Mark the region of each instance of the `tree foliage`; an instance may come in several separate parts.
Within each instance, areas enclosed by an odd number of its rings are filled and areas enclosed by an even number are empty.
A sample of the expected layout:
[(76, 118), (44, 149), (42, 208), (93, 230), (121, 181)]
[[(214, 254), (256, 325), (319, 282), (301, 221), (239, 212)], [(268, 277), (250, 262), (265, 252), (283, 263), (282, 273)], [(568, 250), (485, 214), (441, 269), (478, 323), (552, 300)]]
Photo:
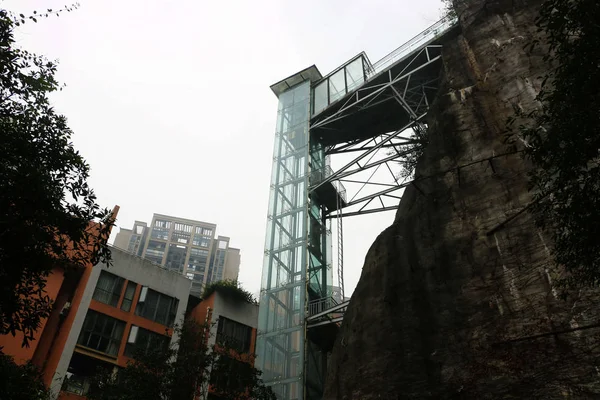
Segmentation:
[(206, 286), (203, 292), (202, 296), (204, 299), (210, 296), (213, 292), (218, 291), (225, 296), (238, 301), (246, 302), (252, 304), (257, 304), (257, 301), (251, 293), (247, 291), (240, 285), (238, 281), (232, 280), (224, 280), (220, 281), (214, 282)]
[(29, 363), (18, 365), (14, 362), (13, 358), (0, 352), (0, 399), (23, 400), (46, 400), (50, 399), (49, 393), (43, 382), (40, 371), (33, 364)]
[(571, 288), (583, 285), (597, 286), (600, 282), (600, 242), (597, 237), (600, 224), (600, 165), (599, 161), (600, 137), (600, 53), (597, 48), (600, 31), (600, 4), (595, 0), (546, 0), (542, 5), (536, 24), (543, 39), (531, 42), (529, 50), (533, 51), (541, 46), (548, 46), (544, 59), (548, 65), (548, 72), (543, 78), (541, 90), (537, 97), (539, 107), (526, 114), (517, 109), (516, 117), (526, 117), (517, 130), (512, 126), (519, 118), (510, 119), (509, 126), (519, 133), (510, 135), (510, 141), (514, 146), (521, 138), (526, 144), (523, 152), (532, 161), (534, 168), (530, 177), (531, 188), (534, 194), (533, 211), (537, 218), (538, 224), (553, 233), (554, 253), (557, 264), (565, 269), (566, 275), (560, 279), (564, 288)]
[[(19, 331), (24, 334), (23, 345), (27, 345), (40, 323), (51, 312), (51, 301), (45, 291), (45, 279), (54, 268), (74, 268), (101, 261), (110, 262), (110, 252), (105, 243), (112, 224), (110, 210), (100, 208), (96, 202), (96, 196), (88, 184), (89, 166), (71, 143), (72, 133), (64, 116), (57, 114), (50, 104), (48, 96), (61, 88), (55, 77), (56, 63), (16, 47), (13, 32), (15, 25), (24, 23), (26, 19), (23, 15), (16, 17), (4, 10), (0, 10), (0, 155), (0, 259), (0, 334), (15, 334)], [(91, 221), (101, 222), (98, 227), (91, 229)]]
[[(260, 371), (256, 370), (251, 363), (238, 360), (239, 355), (221, 343), (213, 349), (209, 346), (210, 324), (200, 324), (192, 320), (187, 320), (180, 329), (175, 329), (180, 336), (174, 344), (166, 348), (157, 348), (147, 352), (138, 352), (127, 366), (116, 373), (112, 371), (101, 371), (92, 380), (90, 391), (86, 396), (91, 400), (194, 400), (198, 398), (205, 398), (209, 390), (212, 394), (224, 399), (252, 400), (277, 400), (271, 389), (264, 386), (260, 378)], [(251, 360), (252, 356), (246, 355), (246, 361)]]

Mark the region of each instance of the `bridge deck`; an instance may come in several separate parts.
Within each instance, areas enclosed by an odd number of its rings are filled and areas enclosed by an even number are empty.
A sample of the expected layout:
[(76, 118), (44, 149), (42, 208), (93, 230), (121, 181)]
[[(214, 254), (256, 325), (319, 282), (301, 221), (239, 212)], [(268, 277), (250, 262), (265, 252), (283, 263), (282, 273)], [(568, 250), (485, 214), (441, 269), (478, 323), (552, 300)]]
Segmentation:
[(438, 22), (376, 63), (369, 67), (365, 82), (311, 117), (311, 134), (317, 137), (325, 146), (367, 139), (392, 131), (408, 124), (425, 111), (436, 95), (442, 66), (441, 53), (442, 44), (457, 32), (455, 20), (443, 20)]

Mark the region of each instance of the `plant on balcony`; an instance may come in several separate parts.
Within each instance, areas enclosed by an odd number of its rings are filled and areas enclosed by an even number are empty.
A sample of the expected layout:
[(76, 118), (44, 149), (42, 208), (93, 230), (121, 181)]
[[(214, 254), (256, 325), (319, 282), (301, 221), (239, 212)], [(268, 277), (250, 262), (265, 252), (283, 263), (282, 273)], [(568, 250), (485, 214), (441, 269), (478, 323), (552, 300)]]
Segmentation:
[(216, 291), (229, 298), (237, 301), (246, 302), (252, 304), (257, 304), (257, 301), (251, 293), (242, 288), (238, 281), (232, 280), (222, 280), (210, 284), (206, 286), (203, 292), (202, 296), (205, 300), (209, 296)]

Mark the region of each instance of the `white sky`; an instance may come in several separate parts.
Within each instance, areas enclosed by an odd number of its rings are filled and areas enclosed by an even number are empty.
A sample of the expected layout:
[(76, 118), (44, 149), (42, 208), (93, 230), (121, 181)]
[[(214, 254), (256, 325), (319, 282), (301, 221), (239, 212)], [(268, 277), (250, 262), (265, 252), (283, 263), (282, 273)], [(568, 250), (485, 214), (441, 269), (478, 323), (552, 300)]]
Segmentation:
[[(150, 222), (153, 212), (216, 223), (218, 234), (231, 237), (231, 246), (241, 248), (240, 282), (251, 292), (258, 293), (260, 286), (277, 99), (269, 89), (270, 85), (314, 63), (324, 75), (364, 49), (373, 63), (439, 19), (441, 6), (440, 0), (310, 0), (301, 2), (280, 0), (240, 1), (80, 0), (80, 9), (27, 24), (17, 31), (18, 45), (60, 61), (57, 78), (68, 86), (52, 98), (56, 109), (66, 115), (74, 132), (74, 143), (91, 166), (91, 183), (102, 206), (111, 208), (116, 204), (121, 207), (117, 227), (131, 228), (135, 219)], [(375, 237), (393, 221), (394, 213), (388, 212), (344, 219), (344, 260), (346, 295), (350, 294), (359, 279), (364, 258)], [(0, 5), (18, 13), (60, 8), (66, 2), (53, 0), (4, 0)]]

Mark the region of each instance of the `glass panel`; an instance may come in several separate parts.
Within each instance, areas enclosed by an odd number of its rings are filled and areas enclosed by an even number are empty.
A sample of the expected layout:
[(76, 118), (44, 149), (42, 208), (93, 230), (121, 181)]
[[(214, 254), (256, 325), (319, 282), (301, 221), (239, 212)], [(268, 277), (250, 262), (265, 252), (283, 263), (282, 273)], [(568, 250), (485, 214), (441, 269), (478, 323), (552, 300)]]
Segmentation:
[(166, 245), (165, 243), (154, 240), (150, 240), (146, 249), (145, 253), (144, 258), (159, 264), (162, 264), (163, 256), (165, 251)]
[(189, 233), (177, 232), (173, 232), (171, 236), (171, 241), (177, 243), (188, 244), (190, 240), (191, 235)]
[(171, 270), (179, 271), (179, 273), (183, 273), (183, 269), (188, 247), (181, 245), (170, 244), (165, 264), (165, 267)]
[(113, 356), (117, 356), (120, 345), (123, 335), (125, 324), (124, 322), (89, 309), (87, 314), (77, 344), (84, 346)]
[(154, 239), (164, 240), (168, 240), (169, 233), (169, 229), (159, 228), (154, 228), (152, 229), (151, 238)]
[[(262, 371), (264, 382), (280, 395), (280, 399), (290, 399), (288, 385), (276, 383), (281, 381), (302, 382), (302, 371), (298, 368), (290, 368), (291, 364), (303, 365), (304, 322), (294, 317), (298, 313), (293, 311), (294, 301), (294, 294), (299, 295), (298, 303), (305, 304), (306, 266), (306, 233), (303, 228), (307, 214), (308, 195), (305, 189), (307, 181), (309, 140), (308, 131), (310, 104), (310, 82), (305, 82), (279, 95), (279, 101), (274, 150), (274, 157), (268, 214), (269, 218), (265, 243), (266, 248), (262, 279), (257, 346), (256, 367)], [(302, 398), (302, 385), (295, 394)]]
[(200, 272), (204, 273), (206, 269), (206, 266), (208, 258), (208, 251), (206, 250), (191, 248), (190, 250), (190, 254), (187, 266), (187, 272)]
[(329, 78), (329, 102), (330, 104), (342, 97), (346, 94), (346, 90), (344, 68), (334, 74)]
[(127, 312), (129, 312), (131, 307), (137, 286), (136, 282), (129, 281), (127, 286), (121, 306), (121, 309)]
[(123, 285), (124, 279), (106, 271), (102, 270), (98, 279), (94, 293), (92, 298), (98, 301), (116, 307), (118, 303)]
[(216, 341), (224, 347), (233, 349), (240, 353), (248, 353), (250, 349), (252, 328), (248, 326), (224, 317), (220, 315), (217, 330)]
[(170, 326), (173, 324), (174, 316), (178, 303), (177, 299), (155, 291), (151, 289), (147, 289), (147, 293), (144, 299), (141, 295), (136, 307), (135, 314), (154, 321), (161, 324)]
[[(134, 340), (126, 344), (124, 355), (132, 357), (138, 352), (145, 354), (147, 354), (149, 350), (153, 350), (161, 347), (166, 348), (170, 342), (170, 337), (135, 326), (131, 325), (130, 332), (137, 331), (135, 335)], [(130, 336), (133, 340), (134, 337)]]
[(327, 79), (319, 84), (314, 88), (314, 101), (313, 114), (316, 114), (328, 106), (328, 99), (327, 90), (328, 88), (327, 83)]
[(359, 86), (364, 82), (363, 59), (364, 58), (360, 57), (354, 61), (350, 63), (345, 67), (346, 73), (347, 90), (350, 92), (355, 89)]

